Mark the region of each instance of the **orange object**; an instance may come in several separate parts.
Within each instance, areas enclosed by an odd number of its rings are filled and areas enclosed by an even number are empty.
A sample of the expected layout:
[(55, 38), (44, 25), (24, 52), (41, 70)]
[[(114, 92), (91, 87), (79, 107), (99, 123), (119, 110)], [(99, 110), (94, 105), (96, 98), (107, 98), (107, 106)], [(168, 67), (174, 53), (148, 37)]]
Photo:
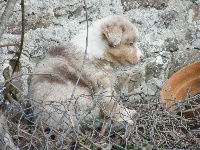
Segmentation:
[[(160, 91), (161, 100), (166, 103), (166, 106), (169, 107), (173, 105), (175, 100), (183, 100), (186, 98), (200, 94), (200, 61), (197, 61), (183, 68), (178, 71), (173, 75), (169, 78), (163, 86), (161, 92)], [(198, 106), (197, 109), (199, 115), (200, 113), (200, 109)], [(168, 110), (173, 110), (173, 107), (172, 107)]]

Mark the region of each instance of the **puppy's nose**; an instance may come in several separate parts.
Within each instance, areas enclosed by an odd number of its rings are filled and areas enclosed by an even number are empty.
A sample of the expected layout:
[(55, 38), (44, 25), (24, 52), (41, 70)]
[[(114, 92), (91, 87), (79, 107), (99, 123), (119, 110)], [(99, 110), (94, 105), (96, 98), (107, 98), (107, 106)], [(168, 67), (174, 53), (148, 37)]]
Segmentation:
[(137, 53), (136, 54), (138, 61), (143, 61), (144, 60), (144, 56), (140, 49), (137, 49)]
[(145, 57), (144, 56), (143, 54), (139, 56), (139, 60), (142, 61), (143, 61)]

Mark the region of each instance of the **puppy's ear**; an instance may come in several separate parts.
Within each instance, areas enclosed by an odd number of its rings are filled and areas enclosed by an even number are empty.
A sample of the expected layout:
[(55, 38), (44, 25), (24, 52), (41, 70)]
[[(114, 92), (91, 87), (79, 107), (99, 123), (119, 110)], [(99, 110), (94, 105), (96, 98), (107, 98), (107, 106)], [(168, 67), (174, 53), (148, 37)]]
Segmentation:
[(115, 46), (119, 44), (120, 44), (122, 38), (123, 30), (124, 30), (123, 27), (116, 24), (111, 24), (113, 25), (109, 24), (105, 24), (107, 23), (103, 24), (101, 28), (102, 30), (102, 32), (107, 39), (110, 45)]

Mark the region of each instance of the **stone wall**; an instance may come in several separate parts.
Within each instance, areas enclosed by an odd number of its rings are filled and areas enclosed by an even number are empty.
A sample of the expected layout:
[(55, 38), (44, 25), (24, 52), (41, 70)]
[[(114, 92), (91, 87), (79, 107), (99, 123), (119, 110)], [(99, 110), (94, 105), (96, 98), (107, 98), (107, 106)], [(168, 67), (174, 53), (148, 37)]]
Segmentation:
[[(140, 34), (139, 42), (138, 43), (146, 58), (144, 62), (133, 66), (118, 68), (116, 75), (117, 77), (116, 86), (117, 90), (129, 75), (132, 77), (125, 92), (131, 92), (135, 93), (130, 98), (131, 101), (142, 99), (149, 99), (156, 96), (165, 80), (169, 78), (172, 74), (181, 68), (195, 61), (200, 60), (200, 1), (190, 0), (120, 0), (87, 0), (89, 24), (93, 21), (109, 15), (120, 14), (125, 16), (136, 25), (139, 30)], [(73, 35), (81, 29), (86, 28), (86, 24), (84, 4), (81, 0), (51, 0), (47, 1), (41, 0), (25, 0), (25, 18), (26, 26), (23, 52), (21, 56), (22, 72), (25, 74), (31, 72), (35, 65), (44, 55), (49, 48), (56, 45), (65, 45)], [(10, 19), (5, 32), (0, 41), (0, 45), (12, 43), (19, 43), (21, 32), (21, 15), (20, 0), (15, 7), (13, 15)], [(6, 68), (10, 59), (16, 57), (15, 55), (18, 48), (11, 46), (0, 47), (0, 74), (2, 74), (4, 68)], [(27, 74), (21, 77), (16, 79), (19, 87), (24, 95), (27, 95), (28, 89)], [(0, 2), (0, 15), (3, 12), (6, 2)], [(0, 82), (2, 83), (4, 79), (2, 75), (0, 75)]]

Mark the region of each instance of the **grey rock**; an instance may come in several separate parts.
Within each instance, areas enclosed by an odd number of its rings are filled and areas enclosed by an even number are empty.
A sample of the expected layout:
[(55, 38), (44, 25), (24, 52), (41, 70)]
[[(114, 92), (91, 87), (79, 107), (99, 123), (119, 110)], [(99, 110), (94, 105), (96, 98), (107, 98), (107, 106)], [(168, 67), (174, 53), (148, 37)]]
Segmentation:
[[(197, 1), (179, 0), (138, 0), (134, 1), (128, 0), (112, 0), (102, 1), (95, 0), (91, 1), (87, 1), (89, 24), (94, 20), (110, 15), (117, 14), (122, 14), (132, 21), (138, 28), (140, 35), (139, 42), (138, 40), (139, 47), (145, 55), (146, 59), (144, 63), (119, 69), (116, 73), (117, 79), (115, 88), (120, 89), (121, 84), (125, 81), (129, 74), (132, 78), (125, 90), (126, 93), (135, 92), (135, 95), (130, 97), (130, 100), (139, 99), (146, 97), (146, 99), (156, 95), (164, 82), (175, 72), (185, 66), (195, 61), (200, 60), (200, 20), (198, 15), (199, 9), (197, 6)], [(79, 31), (86, 28), (86, 20), (85, 15), (84, 4), (81, 0), (59, 1), (55, 0), (47, 1), (37, 1), (31, 0), (25, 2), (26, 10), (25, 14), (26, 18), (26, 28), (23, 51), (21, 58), (22, 68), (22, 72), (25, 73), (31, 72), (38, 61), (43, 58), (46, 52), (52, 47), (58, 45), (65, 45), (71, 38), (75, 34)], [(20, 5), (17, 5), (11, 18), (8, 24), (8, 27), (0, 42), (0, 44), (19, 43), (21, 31), (21, 10)], [(18, 48), (16, 47), (0, 47), (0, 72), (2, 73), (3, 69), (9, 65), (8, 63), (9, 59), (13, 58)], [(20, 83), (21, 88), (20, 88), (25, 96), (28, 92), (27, 76), (22, 76)], [(0, 75), (0, 82), (3, 83), (4, 78)], [(2, 2), (1, 8), (5, 7)], [(0, 14), (2, 14), (2, 8)]]

